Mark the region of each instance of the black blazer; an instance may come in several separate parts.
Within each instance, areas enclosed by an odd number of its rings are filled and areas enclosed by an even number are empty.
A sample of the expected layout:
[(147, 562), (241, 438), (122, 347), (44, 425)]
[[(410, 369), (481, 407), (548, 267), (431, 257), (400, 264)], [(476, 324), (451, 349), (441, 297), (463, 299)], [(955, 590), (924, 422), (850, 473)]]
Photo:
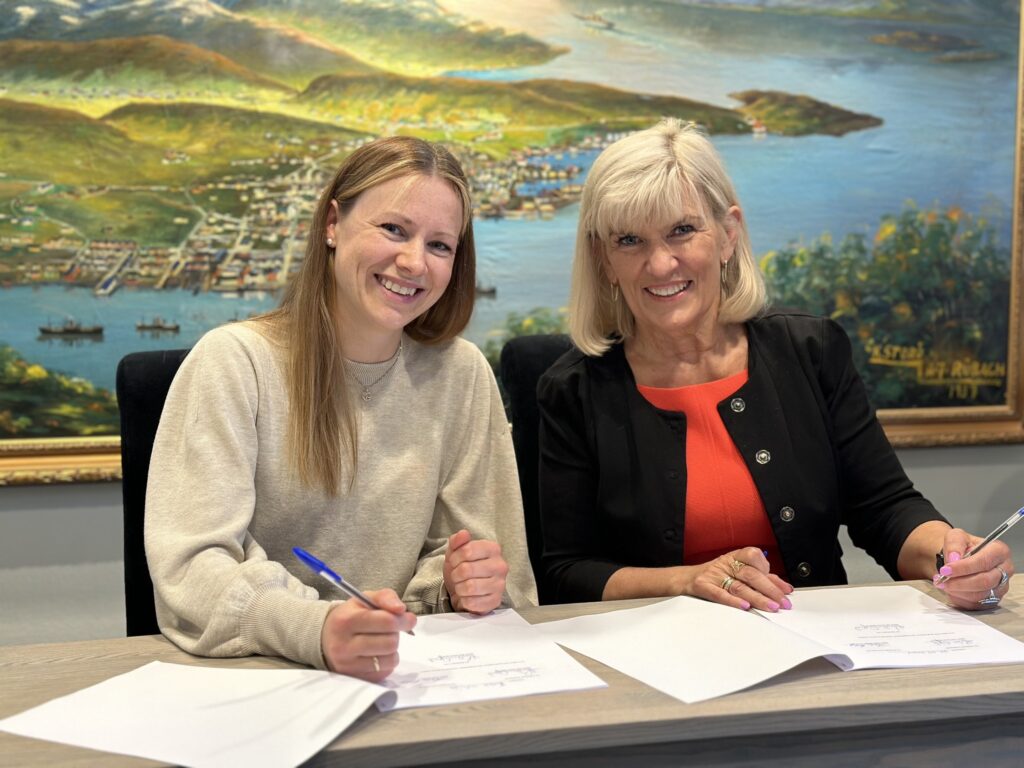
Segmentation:
[[(717, 405), (720, 416), (744, 459), (764, 503), (791, 582), (796, 586), (846, 584), (837, 532), (845, 524), (853, 542), (865, 550), (896, 579), (898, 551), (911, 531), (923, 522), (944, 519), (910, 483), (883, 431), (852, 362), (850, 342), (841, 327), (829, 320), (800, 314), (769, 313), (746, 323), (748, 342), (748, 383)], [(663, 567), (682, 563), (686, 489), (685, 415), (656, 409), (639, 392), (620, 343), (600, 357), (588, 357), (574, 349), (562, 356), (537, 384), (540, 413), (540, 504), (544, 543), (544, 566), (557, 601), (599, 601), (608, 578), (622, 566)]]

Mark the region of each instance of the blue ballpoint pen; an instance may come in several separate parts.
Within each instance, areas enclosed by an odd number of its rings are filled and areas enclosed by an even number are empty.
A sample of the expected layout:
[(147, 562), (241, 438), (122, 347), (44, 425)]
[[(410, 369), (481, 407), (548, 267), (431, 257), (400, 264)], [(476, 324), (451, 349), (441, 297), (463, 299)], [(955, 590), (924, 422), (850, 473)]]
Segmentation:
[[(975, 546), (971, 548), (964, 554), (964, 558), (974, 555), (990, 543), (999, 538), (1024, 517), (1024, 506), (1012, 514), (1008, 519), (998, 526), (987, 536)], [(949, 578), (948, 576), (943, 576), (938, 579), (937, 584), (946, 582)], [(939, 562), (942, 552), (937, 557), (937, 565), (940, 569), (945, 562)]]
[[(294, 547), (293, 552), (305, 565), (336, 587), (351, 597), (357, 599), (371, 609), (383, 610), (371, 600), (357, 588), (352, 585), (331, 569), (327, 565), (317, 558), (299, 547)], [(408, 635), (413, 635), (412, 630), (407, 630)]]

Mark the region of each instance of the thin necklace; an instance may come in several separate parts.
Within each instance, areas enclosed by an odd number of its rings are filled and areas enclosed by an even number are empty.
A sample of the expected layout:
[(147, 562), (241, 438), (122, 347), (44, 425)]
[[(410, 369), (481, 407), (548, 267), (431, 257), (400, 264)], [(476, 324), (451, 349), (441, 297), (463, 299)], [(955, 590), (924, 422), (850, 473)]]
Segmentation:
[(346, 369), (350, 375), (362, 388), (361, 399), (365, 402), (370, 402), (372, 398), (372, 389), (383, 381), (391, 372), (397, 363), (402, 351), (403, 345), (401, 340), (398, 348), (391, 358), (390, 363), (385, 370), (372, 381), (368, 382), (362, 380), (350, 366), (346, 365)]

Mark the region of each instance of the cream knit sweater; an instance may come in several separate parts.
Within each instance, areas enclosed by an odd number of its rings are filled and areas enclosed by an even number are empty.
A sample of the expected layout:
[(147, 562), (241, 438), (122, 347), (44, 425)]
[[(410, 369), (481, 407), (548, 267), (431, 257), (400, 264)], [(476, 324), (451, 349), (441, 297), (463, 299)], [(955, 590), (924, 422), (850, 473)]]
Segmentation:
[(358, 469), (353, 487), (334, 497), (300, 484), (284, 451), (288, 414), (283, 352), (246, 322), (218, 328), (204, 336), (185, 360), (168, 394), (153, 450), (146, 502), (145, 540), (161, 632), (184, 650), (204, 656), (278, 655), (321, 668), (320, 631), (331, 600), (345, 599), (293, 557), (292, 546), (307, 549), (362, 589), (393, 588), (416, 614), (443, 611), (448, 599), (441, 576), (447, 536), (463, 527), (475, 537), (497, 540), (510, 567), (505, 600), (513, 605), (536, 604), (536, 591), (527, 552), (522, 506), (509, 430), (494, 378), (479, 349), (460, 338), (431, 348), (405, 337), (399, 361), (366, 402), (351, 398), (358, 411)]

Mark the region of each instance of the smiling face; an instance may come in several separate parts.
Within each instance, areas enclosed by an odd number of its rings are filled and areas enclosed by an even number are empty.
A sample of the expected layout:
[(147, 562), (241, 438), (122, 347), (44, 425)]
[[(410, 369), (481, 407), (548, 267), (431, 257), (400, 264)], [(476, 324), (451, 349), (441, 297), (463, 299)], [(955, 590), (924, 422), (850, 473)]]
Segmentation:
[(733, 256), (741, 213), (735, 205), (727, 211), (722, 224), (703, 213), (702, 207), (688, 202), (681, 195), (680, 203), (671, 218), (661, 217), (647, 224), (610, 233), (603, 240), (603, 266), (609, 281), (618, 285), (623, 299), (635, 318), (637, 336), (668, 334), (674, 336), (713, 334), (717, 323), (721, 294), (721, 265)]
[(334, 273), (337, 296), (336, 308), (346, 357), (363, 362), (385, 360), (394, 353), (404, 327), (432, 307), (442, 296), (450, 281), (463, 221), (461, 198), (448, 182), (436, 176), (418, 176), (396, 178), (373, 187), (359, 195), (347, 213), (340, 212), (335, 201), (328, 218), (326, 234), (335, 244)]

